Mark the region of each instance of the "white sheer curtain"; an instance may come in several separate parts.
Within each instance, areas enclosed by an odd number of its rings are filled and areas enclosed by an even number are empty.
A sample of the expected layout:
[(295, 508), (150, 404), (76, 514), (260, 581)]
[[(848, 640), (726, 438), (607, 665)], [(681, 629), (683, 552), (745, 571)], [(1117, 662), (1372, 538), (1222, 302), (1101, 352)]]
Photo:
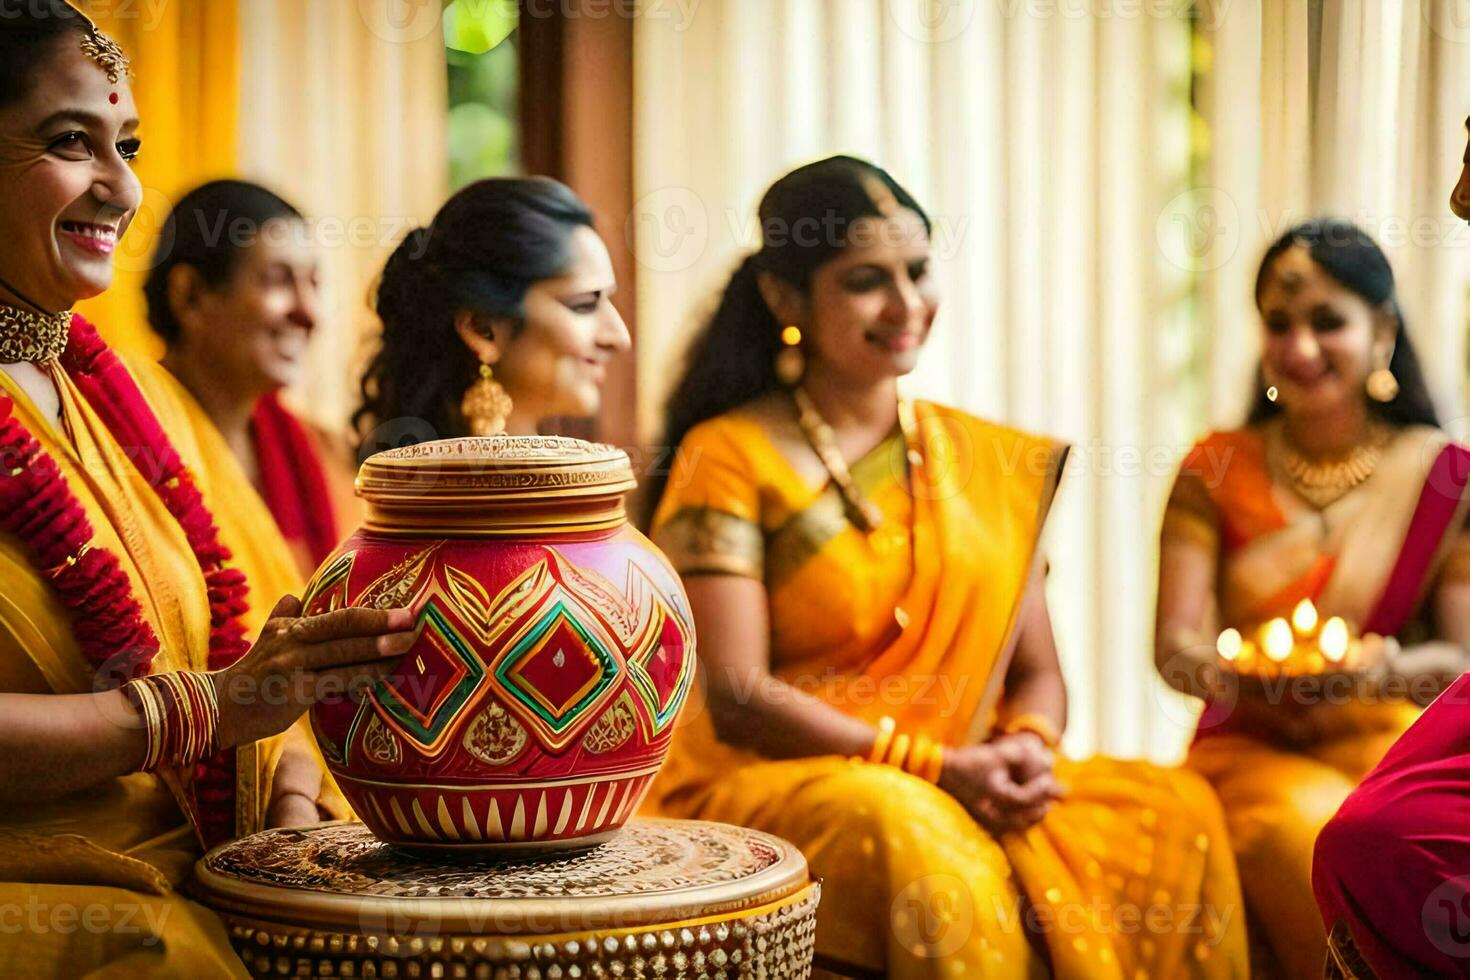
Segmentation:
[(429, 221), (447, 194), (448, 166), (445, 48), (437, 4), (403, 4), (396, 0), (247, 0), (240, 5), (241, 50), (240, 173), (274, 188), (303, 210), (323, 260), (323, 316), (310, 351), (309, 380), (293, 396), (296, 403), (326, 424), (341, 426), (354, 406), (363, 342), (378, 326), (366, 303), (369, 288), (392, 250), (410, 229)]
[[(1465, 230), (1446, 209), (1470, 111), (1470, 25), (1461, 0), (1204, 0), (1184, 20), (1185, 5), (880, 0), (706, 0), (685, 17), (653, 4), (637, 29), (637, 207), (630, 219), (640, 255), (640, 420), (649, 438), (685, 339), (739, 254), (755, 245), (753, 208), (770, 181), (792, 166), (835, 151), (865, 155), (885, 165), (933, 211), (945, 300), (936, 335), (908, 389), (1012, 424), (1059, 435), (1077, 446), (1046, 544), (1052, 560), (1050, 598), (1072, 698), (1068, 751), (1178, 758), (1193, 726), (1194, 707), (1162, 689), (1151, 667), (1156, 538), (1161, 507), (1179, 456), (1206, 427), (1239, 424), (1255, 364), (1258, 327), (1250, 290), (1260, 252), (1290, 222), (1326, 210), (1358, 218), (1392, 251), (1408, 319), (1448, 418), (1462, 412), (1466, 349)], [(1190, 112), (1192, 62), (1200, 67), (1196, 120)]]
[(1459, 171), (1470, 104), (1470, 5), (1458, 0), (1214, 0), (1202, 39), (1211, 51), (1212, 70), (1205, 75), (1200, 101), (1213, 146), (1206, 195), (1220, 230), (1209, 258), (1205, 284), (1211, 372), (1210, 411), (1217, 425), (1237, 419), (1247, 395), (1257, 352), (1250, 284), (1262, 249), (1292, 224), (1312, 215), (1331, 214), (1356, 220), (1386, 248), (1395, 266), (1401, 302), (1436, 396), (1453, 431), (1463, 439), (1469, 235), (1446, 204)]
[(1077, 445), (1047, 541), (1052, 563), (1050, 595), (1072, 699), (1069, 751), (1176, 757), (1193, 716), (1162, 690), (1151, 667), (1151, 608), (1158, 518), (1173, 466), (1194, 434), (1188, 403), (1189, 322), (1180, 313), (1191, 275), (1160, 243), (1161, 216), (1188, 176), (1190, 28), (1184, 20), (1136, 14), (1105, 19), (1073, 15), (1070, 3), (929, 3), (919, 0), (707, 0), (689, 17), (645, 13), (637, 29), (637, 208), (631, 218), (639, 249), (641, 421), (650, 438), (685, 340), (738, 256), (756, 245), (753, 210), (765, 186), (790, 167), (836, 151), (866, 156), (884, 165), (931, 210), (945, 300), (934, 338), (907, 390), (1023, 427), (1053, 433)]

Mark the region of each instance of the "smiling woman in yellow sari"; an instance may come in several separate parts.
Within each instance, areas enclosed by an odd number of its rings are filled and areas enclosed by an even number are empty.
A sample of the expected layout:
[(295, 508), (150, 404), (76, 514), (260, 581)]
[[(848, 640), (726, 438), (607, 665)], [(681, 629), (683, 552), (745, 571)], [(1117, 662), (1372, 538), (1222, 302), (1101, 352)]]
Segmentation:
[(108, 288), (114, 249), (142, 195), (130, 163), (140, 146), (126, 58), (113, 42), (61, 0), (0, 0), (0, 935), (0, 976), (243, 976), (219, 921), (176, 893), (202, 848), (266, 825), (317, 821), (323, 775), (305, 746), (279, 738), (322, 693), (371, 681), (412, 643), (410, 612), (356, 610), (303, 620), (297, 600), (276, 597), (292, 574), (283, 541), (258, 533), (268, 516), (221, 444), (191, 430), (174, 389), (156, 366), (127, 367), (69, 307)]
[[(1211, 780), (1224, 806), (1252, 919), (1275, 970), (1297, 977), (1321, 977), (1328, 944), (1311, 889), (1311, 862), (1316, 836), (1352, 790), (1419, 713), (1414, 701), (1425, 703), (1468, 665), (1463, 643), (1470, 638), (1470, 537), (1464, 533), (1466, 453), (1440, 430), (1394, 296), (1393, 275), (1385, 256), (1362, 231), (1343, 222), (1323, 221), (1294, 228), (1267, 251), (1256, 293), (1265, 328), (1260, 399), (1247, 427), (1206, 437), (1187, 457), (1166, 512), (1161, 549), (1157, 657), (1165, 679), (1208, 702), (1187, 764)], [(1302, 600), (1312, 600), (1321, 617), (1340, 616), (1362, 632), (1398, 639), (1379, 651), (1339, 688), (1275, 688), (1224, 673), (1215, 666), (1215, 631), (1229, 626), (1247, 634), (1274, 617), (1289, 617)]]
[(938, 305), (929, 269), (928, 218), (882, 169), (842, 156), (804, 167), (776, 182), (760, 205), (764, 246), (737, 270), (670, 403), (667, 444), (680, 446), (655, 519), (655, 536), (685, 579), (699, 632), (704, 696), (691, 702), (654, 796), (662, 813), (751, 825), (795, 841), (826, 885), (818, 925), (819, 963), (850, 973), (896, 977), (1028, 977), (1049, 970), (1062, 977), (1240, 977), (1246, 970), (1240, 898), (1218, 808), (1202, 781), (1186, 773), (1109, 760), (1070, 763), (1052, 756), (1065, 722), (1066, 702), (1044, 597), (1038, 541), (1063, 467), (1065, 447), (929, 403), (900, 401), (895, 379), (913, 369)]

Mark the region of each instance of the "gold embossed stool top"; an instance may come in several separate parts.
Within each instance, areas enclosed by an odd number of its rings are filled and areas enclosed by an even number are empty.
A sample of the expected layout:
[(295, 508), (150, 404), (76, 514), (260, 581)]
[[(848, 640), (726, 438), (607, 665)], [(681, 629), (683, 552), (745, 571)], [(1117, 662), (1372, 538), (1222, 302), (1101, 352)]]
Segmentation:
[(810, 976), (819, 886), (810, 880), (805, 859), (792, 845), (770, 835), (721, 824), (690, 821), (635, 820), (610, 842), (586, 851), (521, 862), (422, 857), (383, 843), (360, 824), (330, 824), (307, 829), (266, 831), (214, 849), (197, 864), (196, 896), (220, 914), (246, 967), (256, 977), (469, 977), (499, 980), (551, 980), (555, 978), (804, 978)]

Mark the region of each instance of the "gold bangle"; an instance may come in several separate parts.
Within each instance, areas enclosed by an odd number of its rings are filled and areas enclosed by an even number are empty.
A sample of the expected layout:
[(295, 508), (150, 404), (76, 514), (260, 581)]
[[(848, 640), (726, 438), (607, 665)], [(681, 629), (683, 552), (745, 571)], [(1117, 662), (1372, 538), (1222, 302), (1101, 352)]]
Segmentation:
[(878, 733), (866, 760), (876, 764), (883, 762), (896, 732), (896, 723), (892, 717), (884, 716), (878, 724)]
[(1046, 716), (1038, 713), (1025, 713), (1010, 719), (1001, 727), (1000, 733), (1004, 735), (1012, 735), (1025, 732), (1037, 735), (1048, 748), (1055, 749), (1060, 745), (1061, 737), (1054, 725)]
[(942, 776), (944, 763), (945, 749), (944, 744), (935, 742), (929, 765), (920, 775), (931, 784), (938, 785)]
[(186, 671), (165, 673), (138, 678), (124, 686), (123, 691), (138, 712), (146, 734), (146, 750), (140, 771), (152, 771), (162, 767), (187, 767), (217, 751), (218, 697), (212, 678), (206, 673)]
[(151, 686), (134, 681), (124, 687), (123, 692), (139, 715), (145, 737), (145, 755), (138, 771), (151, 771), (157, 767), (164, 741), (161, 717), (162, 711), (158, 701), (158, 694)]
[(903, 769), (911, 774), (917, 774), (925, 762), (933, 744), (932, 740), (922, 733), (912, 737), (910, 749), (906, 758), (903, 763)]
[(905, 761), (909, 755), (912, 739), (907, 733), (898, 733), (895, 737), (887, 757), (884, 761), (888, 765), (901, 769), (905, 768)]
[(910, 754), (905, 767), (908, 772), (933, 784), (937, 784), (943, 761), (943, 745), (925, 735), (916, 736), (914, 747)]

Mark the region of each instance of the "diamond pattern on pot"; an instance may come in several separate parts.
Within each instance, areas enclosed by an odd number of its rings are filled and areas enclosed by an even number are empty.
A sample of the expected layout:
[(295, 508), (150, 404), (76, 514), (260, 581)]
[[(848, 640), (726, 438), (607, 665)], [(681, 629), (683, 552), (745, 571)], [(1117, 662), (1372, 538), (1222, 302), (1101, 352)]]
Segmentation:
[(650, 738), (662, 733), (676, 717), (693, 678), (695, 659), (685, 630), (680, 619), (659, 601), (629, 662), (631, 679), (649, 710), (653, 725)]
[(495, 666), (494, 673), (548, 745), (559, 750), (573, 739), (585, 722), (590, 722), (614, 693), (621, 663), (602, 630), (584, 621), (585, 613), (567, 592), (560, 590), (544, 607), (534, 622), (507, 650)]
[(418, 643), (405, 655), (391, 677), (377, 685), (373, 693), (389, 717), (406, 736), (422, 746), (425, 754), (434, 755), (443, 747), (446, 733), (459, 710), (482, 683), (486, 675), (485, 667), (469, 643), (460, 633), (435, 601), (430, 600), (424, 607), (421, 617), (424, 627)]

